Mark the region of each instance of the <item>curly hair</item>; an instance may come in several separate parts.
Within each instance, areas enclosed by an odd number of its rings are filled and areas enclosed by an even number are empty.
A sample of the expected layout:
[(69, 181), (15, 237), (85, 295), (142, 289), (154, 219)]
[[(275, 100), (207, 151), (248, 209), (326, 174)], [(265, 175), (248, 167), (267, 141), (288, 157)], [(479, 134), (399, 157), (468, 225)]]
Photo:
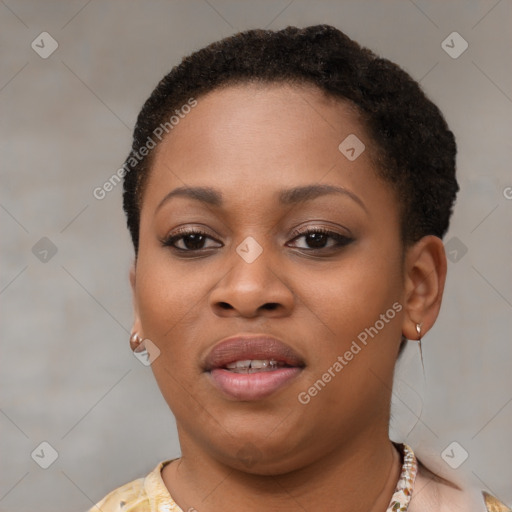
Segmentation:
[(324, 24), (300, 28), (290, 26), (278, 31), (256, 29), (241, 32), (213, 43), (187, 56), (160, 81), (141, 109), (134, 130), (132, 148), (124, 164), (123, 205), (136, 256), (138, 252), (140, 213), (144, 189), (150, 172), (153, 152), (139, 151), (153, 139), (157, 127), (168, 123), (169, 118), (191, 100), (221, 87), (250, 83), (285, 83), (295, 85), (313, 85), (331, 97), (346, 101), (355, 106), (370, 137), (376, 173), (393, 187), (398, 202), (401, 240), (404, 248), (429, 234), (442, 238), (448, 229), (454, 201), (459, 188), (455, 175), (456, 141), (438, 107), (428, 99), (418, 83), (396, 64), (363, 47), (336, 28)]

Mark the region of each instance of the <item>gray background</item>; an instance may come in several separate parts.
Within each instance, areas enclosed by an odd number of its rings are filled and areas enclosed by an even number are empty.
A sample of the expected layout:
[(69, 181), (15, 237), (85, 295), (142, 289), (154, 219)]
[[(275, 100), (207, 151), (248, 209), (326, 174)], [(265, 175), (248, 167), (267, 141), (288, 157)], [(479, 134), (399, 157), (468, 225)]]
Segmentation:
[[(451, 258), (441, 316), (423, 340), (426, 377), (423, 381), (416, 342), (410, 342), (398, 369), (391, 434), (396, 440), (406, 438), (426, 464), (451, 479), (464, 479), (512, 504), (512, 381), (511, 377), (512, 283), (512, 208), (511, 139), (512, 99), (511, 46), (512, 6), (510, 0), (468, 1), (231, 1), (227, 0), (161, 1), (46, 1), (0, 0), (0, 49), (1, 168), (0, 217), (2, 228), (0, 290), (2, 322), (0, 427), (1, 431), (0, 511), (82, 511), (112, 489), (149, 471), (162, 459), (180, 455), (173, 418), (155, 384), (151, 372), (132, 356), (128, 344), (132, 310), (128, 278), (132, 250), (122, 211), (120, 185), (99, 202), (91, 193), (120, 167), (130, 147), (132, 129), (140, 107), (158, 81), (185, 54), (242, 29), (332, 23), (363, 44), (405, 67), (440, 107), (459, 142), (458, 177), (461, 187), (451, 228), (444, 241)], [(60, 47), (44, 60), (30, 46), (42, 31), (48, 31)], [(460, 57), (452, 59), (440, 45), (455, 30), (470, 44)], [(58, 452), (58, 458), (46, 471), (30, 455), (45, 440)], [(440, 455), (455, 440), (454, 459), (469, 455), (456, 471)], [(48, 462), (49, 451), (42, 448), (38, 460)], [(58, 252), (45, 254), (49, 238)]]

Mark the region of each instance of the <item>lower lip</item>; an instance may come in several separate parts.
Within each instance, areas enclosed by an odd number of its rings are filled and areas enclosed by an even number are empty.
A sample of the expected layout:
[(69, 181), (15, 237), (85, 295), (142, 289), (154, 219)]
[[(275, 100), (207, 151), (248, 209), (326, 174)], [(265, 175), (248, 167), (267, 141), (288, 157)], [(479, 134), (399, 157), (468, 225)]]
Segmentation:
[(284, 386), (301, 372), (301, 368), (295, 367), (287, 367), (269, 371), (265, 371), (248, 374), (231, 372), (225, 369), (214, 369), (209, 371), (214, 385), (227, 396), (242, 401), (251, 401), (263, 399), (273, 394)]

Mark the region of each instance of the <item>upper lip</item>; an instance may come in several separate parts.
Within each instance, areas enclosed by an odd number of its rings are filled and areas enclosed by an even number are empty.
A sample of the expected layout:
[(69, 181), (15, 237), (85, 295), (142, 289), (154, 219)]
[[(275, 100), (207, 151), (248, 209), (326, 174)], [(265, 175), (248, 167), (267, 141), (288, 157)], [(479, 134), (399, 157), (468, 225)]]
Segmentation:
[(204, 368), (206, 372), (216, 368), (223, 368), (228, 364), (236, 361), (245, 360), (274, 360), (290, 366), (296, 366), (301, 367), (305, 366), (303, 359), (288, 345), (276, 338), (265, 334), (253, 334), (237, 335), (224, 339), (215, 345), (209, 352), (204, 362)]

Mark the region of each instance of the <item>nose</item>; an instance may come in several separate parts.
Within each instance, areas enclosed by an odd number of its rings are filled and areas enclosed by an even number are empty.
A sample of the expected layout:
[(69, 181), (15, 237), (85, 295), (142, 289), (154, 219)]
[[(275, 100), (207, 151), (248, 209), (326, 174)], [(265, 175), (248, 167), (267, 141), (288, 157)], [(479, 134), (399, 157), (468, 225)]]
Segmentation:
[(294, 304), (294, 294), (286, 282), (282, 263), (277, 269), (277, 261), (272, 261), (272, 256), (269, 249), (265, 249), (254, 261), (247, 260), (235, 252), (230, 262), (230, 266), (224, 273), (224, 277), (220, 280), (212, 291), (209, 299), (210, 305), (216, 315), (223, 317), (236, 316), (251, 318), (262, 315), (269, 317), (281, 317), (290, 315)]

